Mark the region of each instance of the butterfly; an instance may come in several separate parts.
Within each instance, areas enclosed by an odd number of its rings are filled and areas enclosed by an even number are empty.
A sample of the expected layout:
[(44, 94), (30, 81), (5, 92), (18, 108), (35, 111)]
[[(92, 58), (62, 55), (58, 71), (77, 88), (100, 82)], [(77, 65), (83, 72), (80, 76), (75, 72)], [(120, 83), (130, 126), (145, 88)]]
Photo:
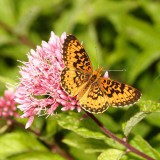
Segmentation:
[(66, 93), (70, 96), (72, 97), (77, 96), (76, 98), (83, 109), (91, 113), (103, 113), (110, 106), (116, 107), (120, 107), (127, 106), (133, 104), (139, 100), (141, 96), (141, 92), (138, 90), (124, 83), (121, 83), (108, 78), (101, 77), (101, 74), (103, 70), (103, 67), (100, 67), (98, 70), (94, 71), (92, 65), (92, 64), (86, 52), (81, 44), (76, 37), (72, 35), (68, 35), (64, 41), (62, 49), (62, 55), (63, 61), (65, 65), (64, 69), (61, 71), (60, 80), (61, 86)]

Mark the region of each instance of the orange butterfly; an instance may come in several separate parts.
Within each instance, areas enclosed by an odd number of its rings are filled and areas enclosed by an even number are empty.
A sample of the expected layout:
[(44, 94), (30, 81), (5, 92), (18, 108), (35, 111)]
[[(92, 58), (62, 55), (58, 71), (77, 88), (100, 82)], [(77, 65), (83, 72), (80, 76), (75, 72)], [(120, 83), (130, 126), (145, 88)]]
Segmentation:
[(61, 85), (65, 92), (69, 95), (73, 97), (77, 95), (77, 100), (78, 100), (81, 107), (85, 110), (91, 113), (101, 113), (105, 111), (109, 106), (118, 107), (122, 106), (121, 107), (133, 104), (141, 97), (141, 92), (131, 86), (128, 85), (123, 83), (117, 82), (108, 78), (106, 78), (100, 77), (104, 67), (100, 67), (98, 70), (94, 71), (90, 60), (86, 52), (81, 44), (76, 37), (72, 35), (68, 35), (64, 41), (63, 46), (63, 53), (62, 51), (63, 60), (65, 67), (61, 72)]

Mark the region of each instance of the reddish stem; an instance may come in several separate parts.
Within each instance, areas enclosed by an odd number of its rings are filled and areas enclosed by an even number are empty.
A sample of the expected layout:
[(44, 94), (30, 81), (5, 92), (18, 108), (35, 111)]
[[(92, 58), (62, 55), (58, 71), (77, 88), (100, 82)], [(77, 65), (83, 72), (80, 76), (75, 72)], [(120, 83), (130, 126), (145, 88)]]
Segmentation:
[[(8, 120), (13, 124), (16, 126), (18, 126), (24, 129), (25, 129), (25, 127), (25, 125), (19, 122), (14, 119), (10, 118), (6, 118), (6, 120)], [(26, 129), (27, 130), (33, 133), (38, 136), (41, 136), (41, 133), (39, 131), (35, 131), (30, 128)]]
[(22, 41), (20, 42), (30, 47), (35, 48), (35, 45), (31, 42), (27, 36), (23, 35), (17, 35), (13, 32), (11, 28), (10, 28), (5, 24), (1, 21), (0, 22), (0, 27), (2, 28), (10, 34), (16, 36), (17, 37), (19, 41)]
[(141, 152), (135, 148), (131, 146), (131, 145), (127, 143), (127, 141), (122, 140), (116, 136), (111, 132), (103, 126), (103, 125), (93, 114), (86, 112), (88, 116), (90, 116), (97, 124), (103, 131), (104, 133), (118, 142), (123, 145), (128, 149), (129, 149), (129, 151), (133, 152), (142, 157), (147, 159), (148, 160), (156, 160), (147, 155), (142, 152)]

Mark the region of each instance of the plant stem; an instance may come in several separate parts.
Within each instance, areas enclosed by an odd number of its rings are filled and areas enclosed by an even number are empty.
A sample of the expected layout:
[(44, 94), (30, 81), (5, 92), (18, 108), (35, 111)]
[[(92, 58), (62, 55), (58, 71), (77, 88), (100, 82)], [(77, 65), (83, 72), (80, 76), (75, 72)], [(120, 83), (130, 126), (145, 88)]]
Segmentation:
[(147, 155), (142, 152), (141, 152), (129, 144), (128, 145), (127, 141), (122, 140), (116, 136), (114, 134), (104, 127), (104, 126), (93, 114), (89, 113), (86, 111), (84, 112), (88, 113), (86, 114), (92, 118), (103, 131), (104, 133), (118, 142), (123, 145), (132, 152), (133, 152), (142, 157), (147, 159), (148, 160), (156, 160)]
[[(4, 118), (7, 120), (12, 121), (10, 122), (16, 126), (18, 126), (24, 129), (25, 129), (25, 127), (25, 125), (19, 122), (14, 119), (10, 118)], [(35, 131), (30, 128), (26, 129), (27, 130), (33, 133), (37, 136), (42, 136), (40, 132), (39, 131)]]
[[(52, 152), (55, 152), (62, 156), (68, 160), (74, 160), (71, 156), (62, 150), (58, 145), (58, 143), (57, 145), (54, 141), (54, 144), (52, 144), (44, 140), (42, 140), (44, 144), (45, 144), (50, 147)], [(11, 124), (16, 125), (14, 126), (18, 126), (33, 133), (37, 136), (39, 137), (43, 135), (38, 131), (35, 131), (29, 128), (27, 129), (25, 129), (25, 125), (11, 118), (4, 118), (7, 120), (11, 122)]]
[(54, 142), (54, 144), (52, 144), (52, 149), (55, 153), (56, 152), (62, 156), (69, 160), (74, 160), (70, 155), (65, 152)]
[(19, 41), (22, 41), (20, 42), (28, 46), (33, 48), (34, 50), (35, 46), (32, 42), (31, 42), (27, 36), (23, 35), (18, 35), (13, 32), (11, 28), (10, 28), (5, 24), (1, 21), (0, 22), (0, 27), (2, 28), (10, 34), (16, 36)]

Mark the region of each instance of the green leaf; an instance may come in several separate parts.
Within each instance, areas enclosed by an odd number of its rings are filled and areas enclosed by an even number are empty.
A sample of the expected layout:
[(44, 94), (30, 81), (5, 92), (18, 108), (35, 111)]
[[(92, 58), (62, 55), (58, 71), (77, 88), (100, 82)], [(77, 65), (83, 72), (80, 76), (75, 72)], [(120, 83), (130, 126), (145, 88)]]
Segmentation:
[[(142, 120), (142, 119), (146, 117), (147, 113), (142, 112), (138, 112), (138, 114), (136, 111), (136, 113), (129, 118), (130, 117), (124, 117), (126, 118), (125, 121), (122, 126), (123, 128), (124, 135), (127, 137), (133, 128), (134, 127), (136, 127), (134, 126)], [(133, 110), (129, 110), (129, 112), (133, 113), (131, 111)]]
[[(73, 1), (72, 5), (74, 6), (69, 9), (71, 10), (66, 10), (63, 14), (61, 18), (56, 21), (56, 23), (54, 23), (55, 29), (54, 29), (57, 34), (59, 35), (64, 32), (64, 25), (65, 27), (65, 32), (67, 32), (67, 34), (72, 33), (73, 29), (76, 24), (78, 17), (81, 17), (81, 13), (83, 12), (84, 8), (87, 9), (88, 9), (89, 1), (83, 0), (79, 0), (77, 1)], [(74, 13), (74, 17), (73, 15)], [(68, 25), (69, 24), (71, 25)]]
[(150, 114), (150, 115), (146, 117), (146, 120), (150, 125), (155, 126), (160, 128), (160, 113), (154, 113)]
[(160, 142), (160, 133), (157, 134), (157, 135), (153, 137), (150, 141), (150, 143), (159, 153), (160, 151), (160, 144), (159, 146)]
[(101, 121), (101, 122), (106, 128), (112, 132), (116, 133), (117, 132), (120, 130), (121, 130), (121, 129), (120, 125), (116, 122), (115, 122), (114, 118), (110, 115), (106, 113), (102, 114), (100, 114), (96, 115), (96, 118)]
[(123, 119), (122, 128), (125, 136), (128, 136), (131, 131), (135, 126), (138, 123), (148, 115), (149, 113), (154, 112), (159, 112), (160, 110), (160, 104), (149, 100), (147, 101), (142, 101), (138, 103), (138, 106), (135, 105), (129, 108), (127, 112), (126, 112), (124, 117)]
[(97, 160), (97, 154), (96, 153), (88, 154), (90, 153), (85, 153), (83, 149), (84, 148), (78, 149), (74, 147), (70, 147), (69, 153), (70, 153), (71, 156), (72, 154), (72, 158), (73, 156), (75, 160)]
[(125, 39), (123, 35), (118, 35), (115, 40), (115, 50), (113, 52), (108, 55), (107, 56), (106, 60), (105, 61), (106, 64), (110, 66), (112, 66), (112, 65), (117, 63), (127, 57), (126, 56), (126, 55), (128, 52), (127, 46), (128, 47)]
[[(142, 121), (136, 125), (132, 130), (132, 134), (137, 135), (137, 134), (143, 137), (147, 137), (150, 132), (151, 132), (152, 128), (152, 127), (149, 123), (145, 121)], [(148, 116), (150, 116), (149, 114), (146, 118), (146, 120)]]
[(10, 0), (4, 0), (6, 1), (1, 0), (0, 3), (0, 20), (4, 23), (11, 27), (12, 26), (15, 24), (15, 18), (16, 20), (15, 15), (14, 1)]
[(157, 3), (153, 3), (151, 0), (149, 3), (147, 3), (144, 1), (140, 3), (142, 8), (144, 9), (146, 13), (150, 16), (153, 22), (156, 29), (157, 29), (157, 33), (160, 33), (159, 31), (160, 27), (160, 20), (158, 16), (156, 16), (160, 14), (160, 5), (158, 4), (157, 6)]
[[(156, 33), (155, 29), (150, 25), (151, 24), (147, 22), (139, 19), (133, 16), (129, 15), (127, 15), (126, 18), (127, 18), (126, 25), (127, 37), (135, 43), (139, 45), (141, 47), (145, 49), (148, 48), (152, 48), (154, 46), (158, 46), (158, 44), (160, 40), (160, 35)], [(150, 45), (151, 44), (153, 45)]]
[(48, 11), (50, 9), (54, 8), (56, 5), (61, 3), (61, 0), (55, 0), (57, 1), (51, 0), (44, 1), (42, 0), (33, 0), (31, 1), (19, 1), (18, 4), (19, 13), (17, 19), (18, 19), (16, 25), (14, 27), (14, 32), (19, 35), (24, 35), (28, 34), (29, 31), (31, 27), (40, 16), (45, 9)]
[(82, 115), (83, 114), (80, 114), (72, 112), (64, 112), (62, 113), (57, 115), (56, 119), (58, 123), (61, 127), (72, 131), (82, 136), (87, 138), (104, 139), (107, 137), (102, 133), (101, 132), (98, 126), (94, 123), (92, 121), (90, 118), (85, 119), (81, 120), (80, 119)]
[(78, 149), (82, 149), (83, 147), (84, 152), (87, 153), (102, 152), (108, 148), (109, 146), (102, 140), (87, 138), (87, 139), (72, 132), (70, 132), (70, 133), (66, 135), (64, 139), (63, 138), (62, 142), (70, 146), (74, 147)]
[[(113, 148), (117, 149), (124, 150), (125, 148), (123, 145), (111, 138), (107, 138), (104, 140), (106, 144), (107, 144)], [(121, 139), (123, 138), (122, 135), (119, 135), (117, 134), (115, 135)]]
[(5, 119), (1, 119), (0, 122), (0, 134), (2, 134), (6, 132), (9, 127), (6, 123), (6, 120)]
[(120, 150), (114, 149), (109, 149), (105, 151), (99, 155), (97, 160), (119, 160), (123, 154), (125, 152)]
[[(140, 53), (137, 55), (135, 54), (130, 64), (131, 68), (130, 68), (128, 83), (133, 84), (137, 77), (146, 70), (160, 58), (159, 50), (160, 50), (159, 44), (160, 42), (160, 37), (155, 28), (148, 22), (138, 19), (140, 18), (135, 17), (130, 14), (113, 14), (109, 15), (109, 18), (112, 22), (119, 33), (118, 36), (122, 35), (123, 36), (125, 37), (126, 41), (126, 46), (124, 50), (125, 54), (125, 56), (127, 55), (131, 56), (131, 48), (128, 43), (127, 40), (131, 41), (133, 43), (137, 46), (136, 49), (140, 48), (141, 50), (137, 51)], [(114, 57), (116, 58), (115, 59), (121, 56), (119, 55)], [(130, 54), (126, 54), (126, 50), (127, 48), (127, 52)], [(124, 53), (122, 53), (123, 57)], [(115, 55), (115, 50), (114, 53)]]
[(8, 57), (13, 59), (17, 61), (18, 60), (27, 60), (26, 52), (27, 54), (30, 50), (30, 47), (27, 46), (23, 44), (20, 45), (7, 45), (2, 48), (1, 49), (1, 55), (5, 56), (3, 57)]
[[(132, 16), (128, 15), (126, 17), (127, 21), (126, 22), (126, 26), (127, 38), (129, 38), (132, 42), (137, 44), (142, 49), (141, 54), (138, 55), (136, 59), (136, 56), (134, 62), (133, 60), (134, 65), (132, 65), (129, 76), (130, 77), (128, 82), (131, 83), (133, 83), (138, 76), (144, 71), (152, 64), (157, 61), (160, 57), (159, 51), (160, 49), (159, 45), (160, 41), (160, 37), (159, 34), (157, 34), (156, 30), (148, 23)], [(153, 45), (150, 45), (151, 44)]]
[[(40, 13), (41, 10), (39, 6), (33, 6), (33, 7), (28, 9), (30, 10), (26, 13), (19, 15), (22, 17), (19, 17), (19, 19), (16, 25), (14, 26), (13, 31), (16, 35), (27, 35), (27, 34), (29, 31), (30, 27), (34, 22)], [(29, 12), (32, 11), (32, 14)]]
[(138, 103), (139, 109), (141, 112), (160, 112), (160, 103), (149, 100), (145, 100), (147, 101), (141, 101)]
[(7, 34), (7, 30), (6, 32), (3, 28), (0, 28), (0, 36), (1, 34), (0, 43), (0, 47), (4, 46), (2, 45), (10, 44), (14, 44), (15, 42), (16, 40), (17, 42), (17, 39), (8, 33)]
[[(130, 70), (129, 75), (130, 79), (129, 79), (128, 83), (130, 83), (130, 84), (134, 82), (137, 77), (151, 65), (155, 62), (160, 58), (160, 54), (159, 52), (160, 48), (159, 45), (155, 47), (149, 47), (151, 48), (146, 47), (146, 50), (139, 56), (138, 57), (134, 62), (134, 66), (133, 64), (132, 67)], [(159, 42), (160, 44), (160, 41)]]
[(115, 147), (119, 149), (124, 149), (124, 147), (122, 145), (115, 141), (111, 138), (110, 138), (106, 135), (102, 133), (102, 132), (96, 123), (89, 117), (86, 119), (82, 119), (81, 121), (82, 115), (82, 114), (75, 113), (72, 111), (68, 111), (57, 115), (56, 118), (57, 122), (61, 127), (72, 131), (81, 136), (85, 138), (91, 138), (95, 139), (104, 140), (105, 143), (110, 146)]
[(58, 154), (53, 153), (49, 152), (41, 151), (32, 151), (30, 152), (26, 152), (14, 155), (7, 158), (1, 159), (4, 160), (67, 160)]
[(49, 118), (46, 119), (46, 131), (45, 136), (49, 137), (53, 137), (53, 135), (57, 133), (57, 130), (58, 126), (56, 121), (49, 117)]
[[(101, 0), (97, 1), (93, 1), (93, 7), (92, 9), (94, 10), (94, 14), (96, 14), (93, 16), (104, 16), (104, 15), (108, 16), (117, 14), (117, 15), (126, 13), (131, 10), (135, 8), (137, 5), (137, 3), (133, 1), (112, 1)], [(105, 6), (107, 7), (104, 7)]]
[[(134, 147), (140, 151), (157, 160), (160, 159), (160, 153), (150, 146), (150, 144), (148, 144), (148, 142), (144, 140), (141, 136), (137, 135), (131, 140), (130, 141), (129, 143)], [(134, 154), (134, 156), (138, 156), (136, 155)], [(128, 153), (131, 154), (133, 153)]]
[(39, 151), (47, 151), (46, 147), (43, 145), (38, 141), (37, 140), (35, 136), (34, 138), (31, 134), (20, 132), (11, 132), (13, 133), (8, 133), (0, 136), (0, 158), (12, 155), (14, 154), (23, 152), (27, 150), (30, 151), (34, 150)]

